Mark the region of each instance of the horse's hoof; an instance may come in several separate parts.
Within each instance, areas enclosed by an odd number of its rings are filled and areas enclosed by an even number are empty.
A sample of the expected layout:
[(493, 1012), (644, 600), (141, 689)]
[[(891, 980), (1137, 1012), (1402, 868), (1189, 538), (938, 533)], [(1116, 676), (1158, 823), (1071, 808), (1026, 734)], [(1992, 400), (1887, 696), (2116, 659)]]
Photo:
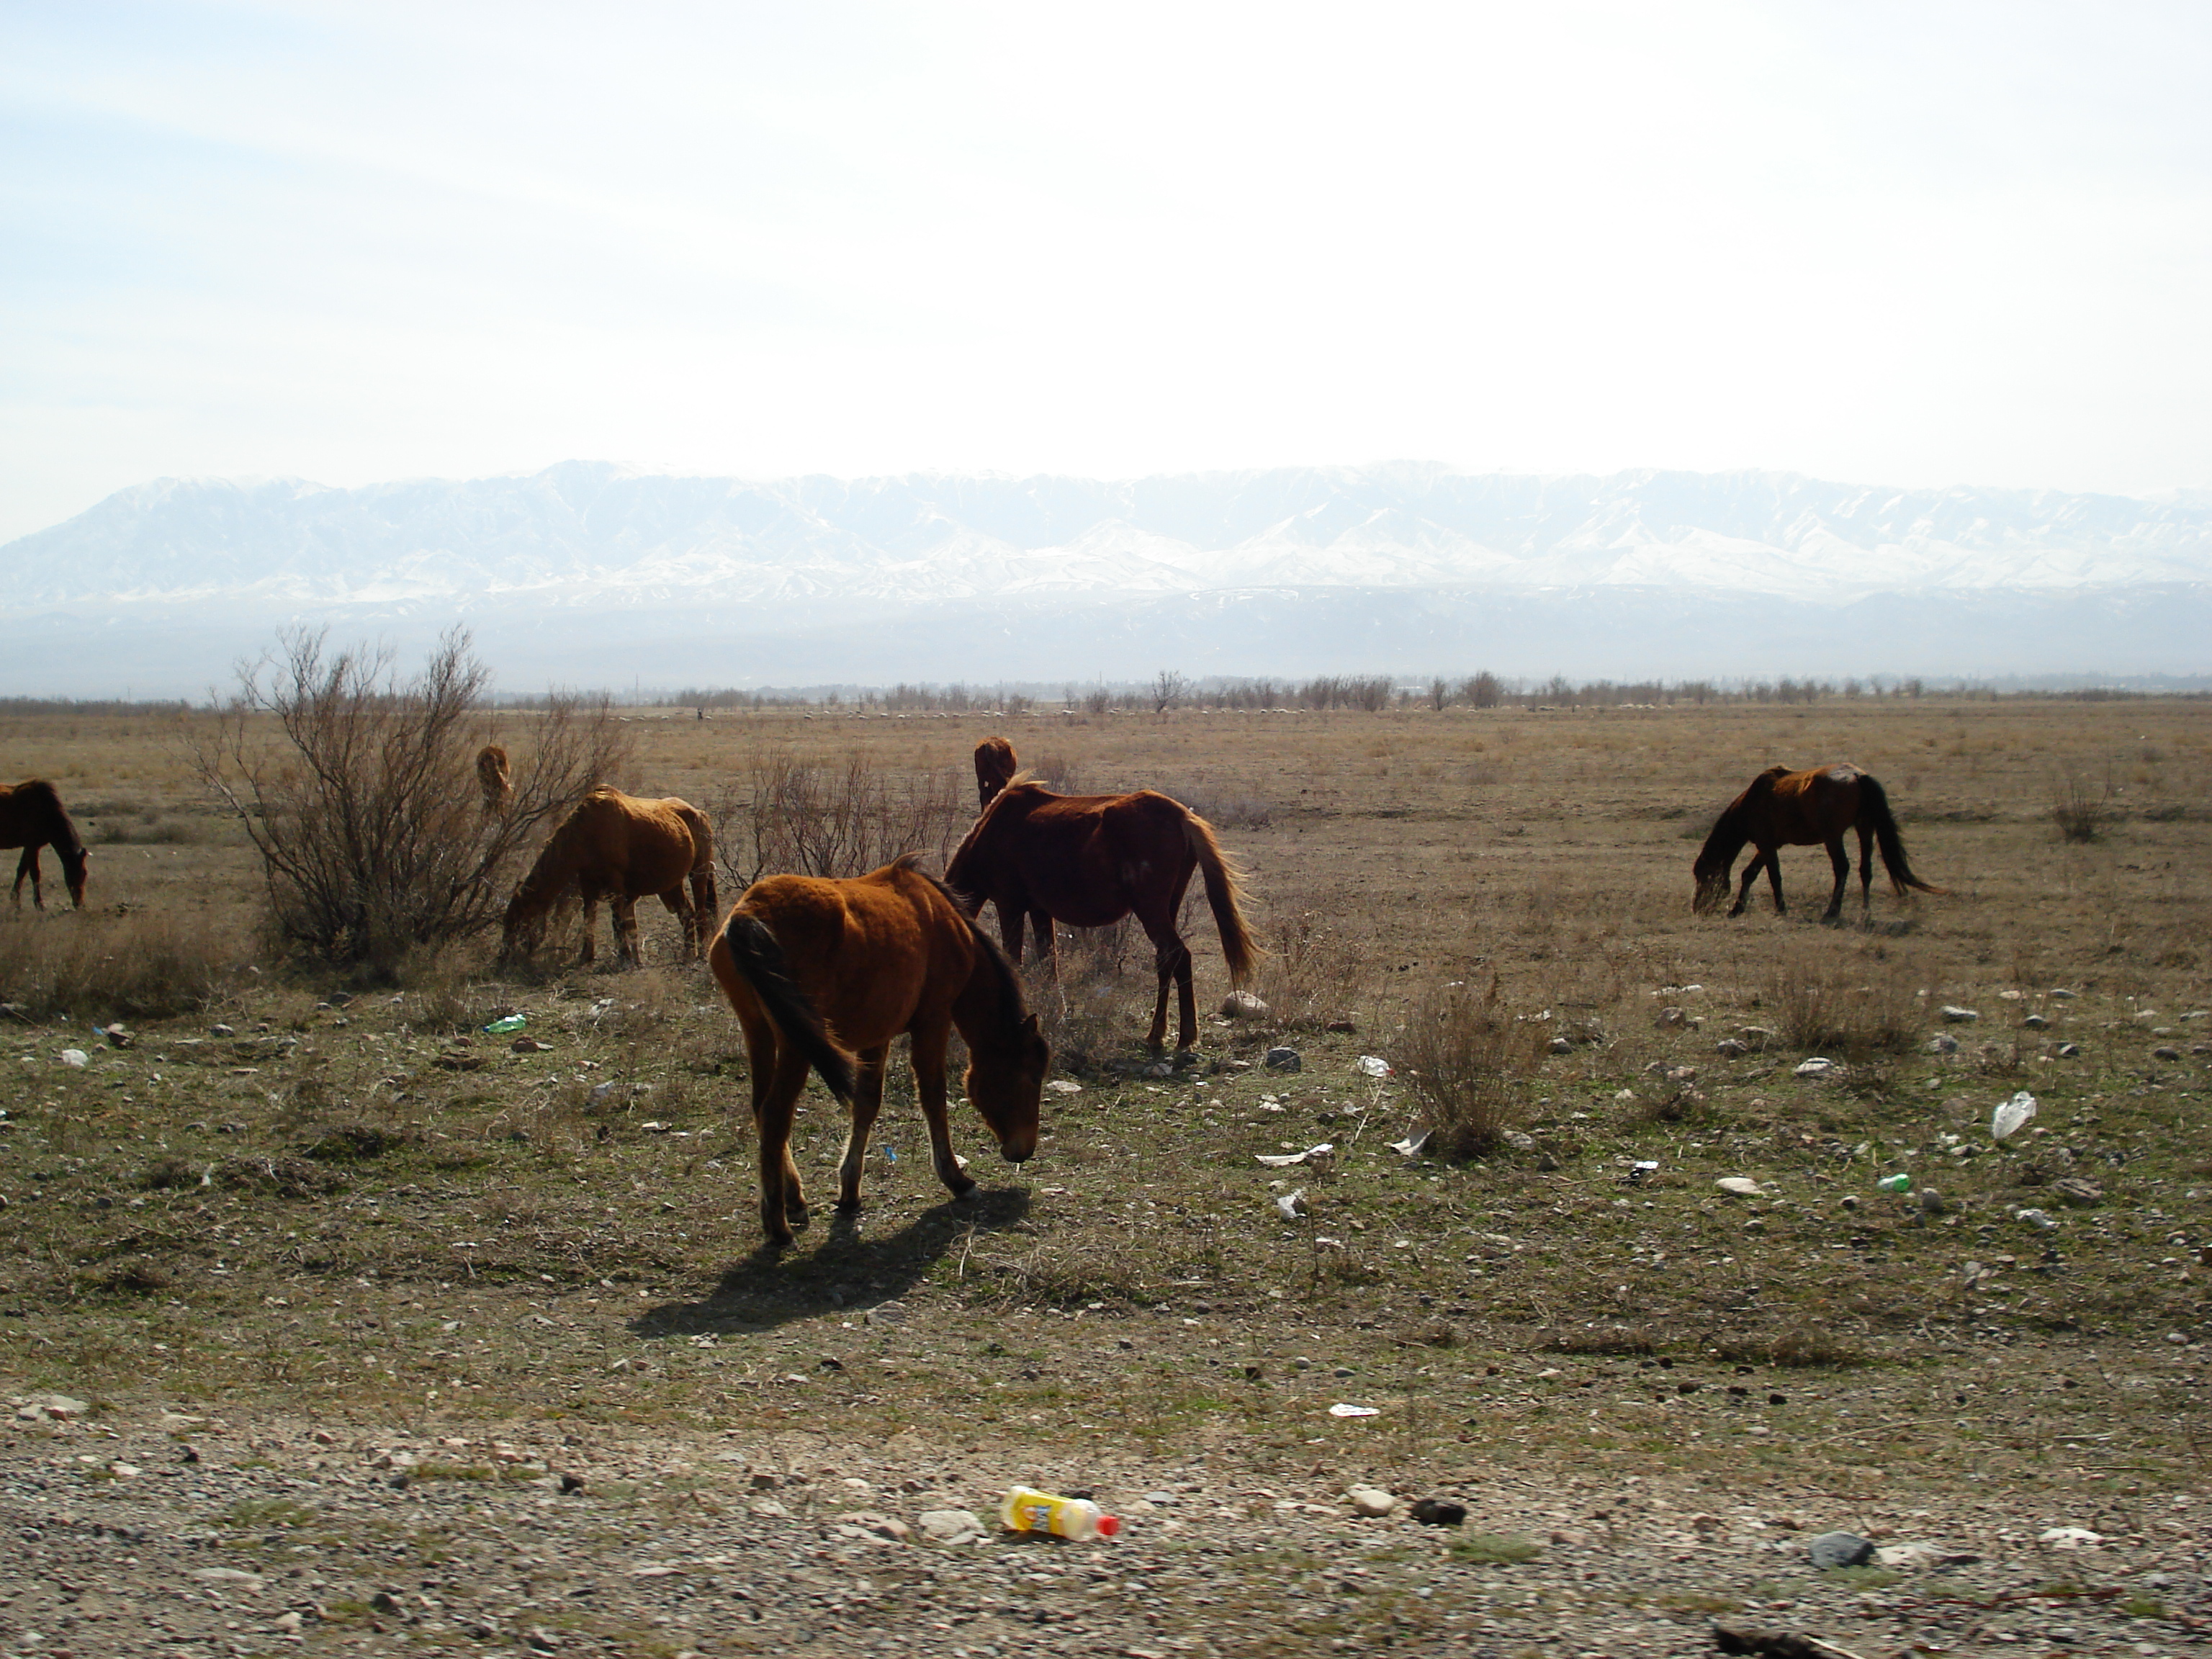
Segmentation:
[(954, 1200), (965, 1201), (974, 1199), (978, 1190), (977, 1183), (971, 1179), (964, 1179), (960, 1184), (946, 1183)]
[(856, 1197), (849, 1200), (842, 1198), (836, 1201), (836, 1207), (839, 1212), (849, 1213), (860, 1212), (863, 1206), (861, 1200)]

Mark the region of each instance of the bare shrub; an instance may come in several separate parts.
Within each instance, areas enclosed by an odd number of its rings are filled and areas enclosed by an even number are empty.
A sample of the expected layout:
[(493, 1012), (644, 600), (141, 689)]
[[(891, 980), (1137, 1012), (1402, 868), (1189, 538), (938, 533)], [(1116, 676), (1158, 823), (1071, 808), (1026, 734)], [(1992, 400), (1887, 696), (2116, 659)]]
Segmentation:
[(1338, 912), (1320, 905), (1294, 904), (1275, 910), (1259, 929), (1264, 951), (1255, 988), (1277, 1026), (1285, 1030), (1313, 1029), (1348, 1015), (1352, 1004), (1367, 981), (1367, 963), (1364, 938), (1344, 927)]
[(1402, 1031), (1394, 1046), (1393, 1063), (1421, 1106), (1425, 1124), (1436, 1135), (1436, 1150), (1446, 1157), (1477, 1157), (1495, 1146), (1522, 1115), (1512, 1082), (1537, 1070), (1548, 1040), (1548, 1027), (1541, 1022), (1516, 1020), (1504, 1003), (1499, 983), (1494, 975), (1487, 990), (1479, 994), (1465, 985), (1447, 986), (1431, 993), (1409, 1009)]
[(1044, 963), (1032, 953), (1022, 966), (1026, 997), (1053, 1051), (1055, 1066), (1063, 1072), (1079, 1074), (1095, 1072), (1132, 1039), (1124, 1005), (1137, 989), (1132, 969), (1141, 966), (1144, 994), (1151, 996), (1157, 987), (1148, 945), (1132, 963), (1133, 946), (1145, 943), (1141, 930), (1127, 916), (1106, 927), (1079, 930), (1060, 929), (1059, 973), (1056, 986)]
[(529, 714), (505, 715), (501, 738), (514, 756), (512, 800), (501, 813), (485, 812), (474, 761), (494, 722), (481, 706), (489, 679), (463, 629), (446, 634), (421, 675), (401, 681), (387, 650), (327, 652), (325, 632), (289, 632), (276, 658), (240, 668), (240, 689), (213, 727), (187, 738), (198, 779), (242, 825), (263, 860), (270, 924), (277, 939), (314, 958), (389, 975), (409, 954), (479, 933), (498, 918), (520, 852), (595, 786), (614, 781), (631, 742), (605, 700), (555, 695)]
[(2051, 815), (2063, 841), (2085, 844), (2099, 840), (2113, 817), (2112, 802), (2115, 791), (2109, 775), (2100, 789), (2094, 787), (2077, 774), (2069, 772), (2060, 783)]
[(892, 770), (857, 750), (840, 759), (826, 759), (781, 749), (754, 752), (708, 805), (717, 830), (717, 856), (729, 883), (740, 890), (763, 873), (786, 872), (838, 879), (866, 873), (912, 850), (934, 854), (941, 866), (973, 819), (972, 787), (955, 768), (911, 772)]
[(1827, 939), (1786, 946), (1771, 967), (1761, 988), (1761, 1006), (1771, 1010), (1776, 1028), (1786, 1043), (1845, 1058), (1862, 1058), (1882, 1052), (1899, 1052), (1911, 1046), (1926, 1015), (1906, 968), (1864, 952), (1840, 951)]
[(154, 1018), (199, 1011), (218, 998), (243, 942), (228, 932), (167, 913), (117, 916), (76, 914), (58, 918), (0, 916), (0, 1000), (21, 1005), (35, 1018), (71, 1014), (81, 1019)]

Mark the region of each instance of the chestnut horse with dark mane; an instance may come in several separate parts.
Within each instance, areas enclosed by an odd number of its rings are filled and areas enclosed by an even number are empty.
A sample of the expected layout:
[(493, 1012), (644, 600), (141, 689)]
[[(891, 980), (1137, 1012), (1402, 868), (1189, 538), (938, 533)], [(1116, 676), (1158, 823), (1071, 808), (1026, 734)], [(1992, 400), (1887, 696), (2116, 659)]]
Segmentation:
[(1104, 926), (1133, 914), (1155, 946), (1158, 990), (1148, 1045), (1157, 1050), (1164, 1040), (1170, 981), (1179, 989), (1180, 1050), (1195, 1043), (1195, 1006), (1191, 954), (1177, 930), (1178, 916), (1192, 874), (1201, 872), (1233, 985), (1245, 984), (1261, 952), (1240, 912), (1241, 878), (1205, 819), (1168, 796), (1148, 790), (1117, 796), (1061, 796), (1019, 775), (999, 792), (951, 859), (945, 881), (978, 911), (985, 901), (995, 904), (1007, 953), (1020, 962), (1024, 916), (1034, 918), (1039, 946), (1056, 977), (1057, 956), (1050, 921), (1083, 928)]
[(511, 805), (514, 795), (508, 755), (502, 746), (487, 744), (480, 750), (475, 763), (486, 817), (502, 816)]
[(973, 761), (979, 790), (979, 810), (988, 809), (993, 799), (1017, 775), (1018, 768), (1015, 752), (1008, 739), (991, 737), (978, 743), (974, 752)]
[(47, 845), (54, 849), (74, 905), (82, 908), (88, 853), (51, 781), (34, 778), (12, 787), (0, 786), (0, 848), (22, 848), (12, 890), (13, 902), (20, 908), (21, 890), (27, 876), (32, 884), (35, 908), (44, 908), (39, 850)]
[(1009, 961), (943, 884), (916, 869), (913, 854), (867, 875), (842, 880), (780, 874), (751, 884), (709, 950), (708, 961), (744, 1029), (758, 1142), (762, 1224), (771, 1249), (788, 1244), (809, 1212), (788, 1143), (798, 1100), (811, 1067), (850, 1111), (850, 1129), (839, 1168), (839, 1209), (856, 1210), (869, 1133), (880, 1110), (889, 1047), (904, 1032), (938, 1177), (957, 1199), (975, 1188), (951, 1146), (946, 1105), (948, 1031), (957, 1026), (970, 1054), (964, 1089), (1010, 1163), (1024, 1163), (1036, 1148), (1040, 1100), (1051, 1056)]
[(1903, 897), (1909, 889), (1941, 896), (1947, 891), (1920, 880), (1910, 869), (1899, 828), (1881, 786), (1870, 775), (1848, 763), (1793, 772), (1777, 765), (1760, 774), (1719, 816), (1694, 863), (1695, 910), (1705, 914), (1717, 907), (1730, 888), (1733, 861), (1747, 842), (1758, 853), (1743, 872), (1741, 888), (1729, 915), (1742, 914), (1751, 886), (1762, 866), (1767, 872), (1778, 915), (1786, 914), (1779, 872), (1778, 849), (1784, 846), (1825, 844), (1834, 868), (1834, 888), (1823, 921), (1839, 916), (1850, 867), (1843, 837), (1855, 829), (1858, 836), (1863, 905), (1870, 915), (1871, 850), (1877, 842), (1894, 891)]
[(611, 901), (619, 958), (641, 966), (635, 907), (639, 897), (656, 895), (683, 924), (687, 953), (695, 957), (703, 950), (717, 904), (711, 830), (705, 816), (680, 799), (643, 799), (605, 787), (590, 792), (557, 827), (510, 901), (504, 917), (502, 957), (533, 949), (544, 930), (545, 918), (573, 895), (582, 899), (584, 927), (580, 965), (594, 962), (597, 906), (603, 896)]

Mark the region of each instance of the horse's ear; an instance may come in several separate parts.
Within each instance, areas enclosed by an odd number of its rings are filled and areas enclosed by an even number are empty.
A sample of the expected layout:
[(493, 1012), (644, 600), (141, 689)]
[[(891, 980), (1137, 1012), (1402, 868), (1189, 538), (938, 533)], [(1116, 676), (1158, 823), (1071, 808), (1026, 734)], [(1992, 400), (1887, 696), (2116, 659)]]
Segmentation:
[(1024, 1019), (1022, 1025), (1022, 1030), (1024, 1035), (1032, 1036), (1036, 1035), (1040, 1029), (1038, 1014), (1032, 1011)]

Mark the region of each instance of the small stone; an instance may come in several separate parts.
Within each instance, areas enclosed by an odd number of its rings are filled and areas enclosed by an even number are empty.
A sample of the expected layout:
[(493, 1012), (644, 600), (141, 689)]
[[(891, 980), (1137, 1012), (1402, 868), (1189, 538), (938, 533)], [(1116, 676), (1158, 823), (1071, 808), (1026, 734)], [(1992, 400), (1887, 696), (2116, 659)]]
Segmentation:
[(298, 1635), (305, 1626), (302, 1615), (297, 1612), (289, 1610), (272, 1621), (272, 1629), (278, 1632), (289, 1635)]
[(1930, 1038), (1928, 1047), (1931, 1052), (1942, 1054), (1954, 1054), (1960, 1050), (1959, 1040), (1947, 1033), (1938, 1033)]
[(1946, 1206), (1940, 1193), (1933, 1188), (1923, 1188), (1918, 1194), (1919, 1203), (1923, 1214), (1932, 1217), (1944, 1214)]
[(1754, 1048), (1762, 1048), (1775, 1037), (1776, 1032), (1772, 1029), (1757, 1025), (1747, 1025), (1739, 1029), (1739, 1036)]
[(1358, 1515), (1371, 1518), (1389, 1516), (1397, 1508), (1398, 1500), (1392, 1493), (1374, 1486), (1356, 1485), (1348, 1489), (1345, 1495)]
[(1678, 1029), (1686, 1027), (1691, 1022), (1687, 1011), (1679, 1006), (1671, 1006), (1659, 1009), (1654, 1015), (1654, 1024), (1662, 1029)]
[(227, 1038), (235, 1036), (235, 1028), (227, 1024), (216, 1024), (210, 1028), (210, 1036), (219, 1038)]
[(2157, 1060), (2166, 1061), (2178, 1061), (2183, 1057), (2179, 1048), (2170, 1045), (2161, 1045), (2153, 1049), (2153, 1057)]
[(2026, 1029), (2039, 1030), (2047, 1029), (2050, 1024), (2048, 1018), (2039, 1013), (2030, 1013), (2024, 1018), (2022, 1024)]
[(848, 1513), (838, 1517), (839, 1525), (858, 1535), (873, 1537), (896, 1542), (906, 1542), (912, 1535), (911, 1530), (904, 1522), (877, 1512), (862, 1510)]
[(1268, 1005), (1256, 994), (1248, 990), (1238, 989), (1229, 992), (1218, 1006), (1218, 1012), (1221, 1017), (1232, 1019), (1266, 1017), (1271, 1011)]
[(1467, 1516), (1466, 1506), (1456, 1503), (1427, 1497), (1412, 1504), (1409, 1513), (1419, 1524), (1441, 1527), (1459, 1527), (1464, 1525)]
[(1326, 1031), (1332, 1034), (1346, 1035), (1355, 1035), (1358, 1030), (1356, 1023), (1350, 1019), (1340, 1018), (1328, 1021), (1324, 1028)]
[(1572, 1053), (1573, 1045), (1571, 1040), (1564, 1036), (1558, 1036), (1551, 1039), (1549, 1045), (1549, 1052), (1555, 1055), (1564, 1055)]
[(1741, 1057), (1752, 1052), (1750, 1045), (1741, 1039), (1729, 1038), (1721, 1040), (1716, 1046), (1716, 1052), (1723, 1057), (1730, 1059)]
[(59, 1058), (62, 1064), (73, 1069), (83, 1069), (88, 1066), (88, 1057), (83, 1050), (74, 1048), (67, 1048), (60, 1052)]
[(1821, 1571), (1862, 1566), (1872, 1559), (1876, 1547), (1869, 1540), (1853, 1533), (1836, 1531), (1819, 1534), (1810, 1540), (1808, 1547), (1808, 1559), (1814, 1569)]
[(2048, 1547), (2060, 1549), (2093, 1548), (2102, 1545), (2106, 1540), (2103, 1535), (2089, 1529), (2078, 1527), (2059, 1527), (2047, 1529), (2039, 1534), (2039, 1542)]
[(57, 1393), (30, 1395), (24, 1402), (18, 1413), (19, 1417), (69, 1420), (86, 1416), (91, 1409), (88, 1402)]
[(1980, 1017), (1978, 1011), (1954, 1005), (1943, 1005), (1939, 1011), (1942, 1018), (1947, 1022), (1957, 1024), (1977, 1022)]
[(1721, 1190), (1740, 1197), (1754, 1198), (1764, 1196), (1764, 1188), (1757, 1181), (1738, 1176), (1718, 1178), (1714, 1184)]
[(1268, 1070), (1285, 1073), (1297, 1073), (1303, 1069), (1302, 1055), (1296, 1049), (1285, 1046), (1278, 1046), (1268, 1049), (1263, 1057), (1263, 1064)]
[(2069, 1177), (2052, 1182), (2052, 1190), (2071, 1205), (2081, 1207), (2091, 1206), (2101, 1202), (2105, 1196), (2103, 1189), (2092, 1182), (2077, 1177)]
[(937, 1509), (922, 1512), (917, 1518), (917, 1524), (924, 1537), (933, 1542), (944, 1545), (958, 1545), (981, 1540), (988, 1535), (983, 1522), (975, 1513), (963, 1509)]
[(560, 1490), (565, 1495), (575, 1495), (582, 1492), (585, 1488), (585, 1482), (581, 1477), (573, 1474), (564, 1473), (559, 1476)]
[(532, 1036), (525, 1035), (515, 1038), (510, 1045), (511, 1051), (519, 1054), (547, 1053), (552, 1051), (552, 1045)]
[(239, 1584), (258, 1588), (264, 1581), (261, 1575), (239, 1569), (225, 1567), (210, 1567), (193, 1571), (189, 1576), (204, 1583)]
[(2060, 1045), (2055, 1052), (2059, 1058), (2070, 1059), (2079, 1057), (2081, 1052), (2080, 1044), (2073, 1042), (2066, 1042)]
[(1793, 1074), (1802, 1077), (1820, 1077), (1826, 1075), (1835, 1069), (1835, 1062), (1827, 1057), (1811, 1056), (1798, 1064), (1793, 1070)]
[(792, 1512), (779, 1501), (772, 1498), (763, 1498), (752, 1500), (749, 1507), (751, 1513), (757, 1516), (770, 1518), (787, 1518)]

